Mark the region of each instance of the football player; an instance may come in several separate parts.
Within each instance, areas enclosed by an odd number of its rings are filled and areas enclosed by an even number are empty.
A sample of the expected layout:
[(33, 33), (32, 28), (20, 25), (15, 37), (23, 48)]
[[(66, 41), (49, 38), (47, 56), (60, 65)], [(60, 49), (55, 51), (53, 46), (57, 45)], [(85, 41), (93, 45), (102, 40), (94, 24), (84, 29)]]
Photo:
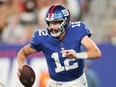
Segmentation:
[[(100, 58), (101, 56), (101, 52), (93, 40), (90, 39), (91, 34), (89, 30), (86, 25), (82, 22), (71, 22), (70, 19), (70, 13), (68, 9), (65, 6), (61, 5), (52, 5), (48, 10), (45, 17), (45, 21), (47, 26), (47, 28), (40, 30), (36, 31), (33, 36), (32, 41), (27, 45), (21, 49), (17, 56), (18, 62), (18, 71), (17, 73), (20, 79), (20, 74), (19, 70), (24, 64), (28, 55), (42, 51), (44, 54), (46, 58), (47, 63), (50, 76), (51, 79), (50, 80), (47, 86), (48, 87), (88, 87), (86, 77), (84, 71), (84, 59), (93, 59)], [(86, 49), (86, 51), (85, 52), (81, 52), (81, 48), (82, 44)]]

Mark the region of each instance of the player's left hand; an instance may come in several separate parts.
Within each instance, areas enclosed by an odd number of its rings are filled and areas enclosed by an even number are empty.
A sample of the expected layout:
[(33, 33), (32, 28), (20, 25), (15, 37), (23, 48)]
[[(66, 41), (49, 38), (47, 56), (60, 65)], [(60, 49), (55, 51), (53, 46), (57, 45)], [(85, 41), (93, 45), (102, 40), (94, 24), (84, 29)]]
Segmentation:
[(72, 59), (77, 57), (76, 52), (73, 50), (62, 50), (61, 52), (63, 57), (71, 58)]

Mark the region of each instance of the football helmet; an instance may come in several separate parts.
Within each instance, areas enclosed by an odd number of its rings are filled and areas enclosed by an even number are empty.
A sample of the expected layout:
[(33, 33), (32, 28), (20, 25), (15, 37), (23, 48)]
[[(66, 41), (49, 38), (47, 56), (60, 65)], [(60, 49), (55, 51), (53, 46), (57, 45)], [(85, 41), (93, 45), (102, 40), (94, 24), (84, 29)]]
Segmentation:
[[(48, 10), (45, 16), (45, 20), (46, 22), (47, 28), (51, 36), (56, 37), (60, 36), (64, 31), (68, 28), (70, 19), (70, 12), (69, 11), (65, 6), (61, 5), (52, 5)], [(58, 32), (54, 34), (49, 30), (51, 30), (49, 26), (50, 22), (61, 22), (60, 26), (58, 28)]]

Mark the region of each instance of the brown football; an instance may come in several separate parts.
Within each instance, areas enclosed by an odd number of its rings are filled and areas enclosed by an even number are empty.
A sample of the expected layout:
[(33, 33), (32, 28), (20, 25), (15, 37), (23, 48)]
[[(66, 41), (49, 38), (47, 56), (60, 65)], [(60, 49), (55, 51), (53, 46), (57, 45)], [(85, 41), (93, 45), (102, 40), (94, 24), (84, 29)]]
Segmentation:
[(33, 69), (28, 65), (24, 65), (22, 68), (21, 70), (20, 68), (20, 72), (21, 74), (20, 79), (19, 79), (22, 84), (26, 87), (32, 87), (33, 83), (34, 85), (35, 79), (35, 73)]

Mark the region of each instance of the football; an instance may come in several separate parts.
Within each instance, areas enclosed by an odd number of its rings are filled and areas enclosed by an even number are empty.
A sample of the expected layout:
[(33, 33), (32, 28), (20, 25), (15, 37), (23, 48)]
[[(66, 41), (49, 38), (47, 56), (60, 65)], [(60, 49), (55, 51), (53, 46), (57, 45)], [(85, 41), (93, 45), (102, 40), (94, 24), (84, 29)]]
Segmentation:
[(33, 69), (28, 65), (24, 65), (22, 68), (22, 69), (19, 70), (21, 75), (19, 79), (22, 84), (26, 87), (32, 87), (33, 83), (34, 85), (35, 79), (35, 73)]

